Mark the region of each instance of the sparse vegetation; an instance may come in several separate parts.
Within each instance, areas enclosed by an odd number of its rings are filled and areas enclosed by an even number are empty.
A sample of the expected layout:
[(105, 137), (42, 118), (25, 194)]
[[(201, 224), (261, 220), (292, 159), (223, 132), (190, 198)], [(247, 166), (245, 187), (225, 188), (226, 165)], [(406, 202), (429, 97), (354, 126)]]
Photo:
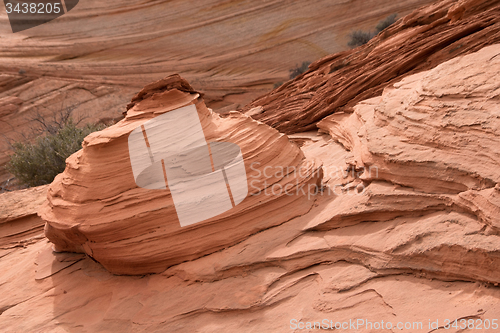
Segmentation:
[(377, 34), (384, 30), (396, 22), (397, 16), (397, 14), (391, 14), (383, 20), (378, 23), (376, 27), (376, 34)]
[(39, 115), (33, 120), (37, 120), (40, 125), (39, 130), (43, 132), (40, 136), (31, 142), (15, 142), (11, 145), (14, 152), (9, 163), (7, 165), (7, 170), (15, 176), (19, 182), (28, 186), (38, 186), (51, 183), (56, 175), (64, 171), (66, 158), (80, 149), (84, 138), (89, 134), (96, 131), (104, 129), (106, 126), (102, 124), (89, 124), (82, 127), (77, 127), (78, 122), (75, 123), (71, 117), (71, 109), (61, 113), (59, 118), (55, 117), (53, 122), (49, 122)]
[(350, 37), (348, 44), (349, 47), (354, 48), (360, 46), (361, 46), (367, 43), (375, 36), (372, 32), (368, 31), (369, 32), (358, 30), (356, 31), (351, 32)]
[(302, 63), (301, 66), (296, 66), (296, 68), (292, 69), (289, 70), (290, 74), (288, 78), (293, 79), (302, 74), (308, 70), (308, 66), (312, 63), (310, 62), (306, 62), (306, 61)]
[(382, 20), (378, 23), (374, 31), (366, 31), (358, 30), (351, 32), (349, 36), (350, 38), (348, 45), (349, 47), (354, 48), (363, 45), (367, 43), (375, 36), (396, 22), (397, 14), (392, 14)]
[[(312, 63), (310, 62), (305, 61), (299, 66), (297, 65), (294, 69), (290, 69), (289, 72), (289, 79), (291, 80), (302, 74), (308, 70), (308, 66)], [(276, 89), (280, 87), (284, 83), (281, 81), (274, 84), (273, 89)]]

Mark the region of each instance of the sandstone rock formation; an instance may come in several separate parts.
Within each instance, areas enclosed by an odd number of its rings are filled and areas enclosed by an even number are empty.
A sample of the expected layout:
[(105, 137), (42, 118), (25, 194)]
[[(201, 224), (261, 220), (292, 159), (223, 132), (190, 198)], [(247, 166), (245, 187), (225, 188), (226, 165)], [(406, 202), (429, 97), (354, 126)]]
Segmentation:
[[(378, 97), (358, 104), (352, 114), (342, 113), (331, 115), (318, 123), (319, 128), (329, 133), (333, 139), (343, 144), (352, 155), (349, 164), (356, 169), (367, 169), (376, 165), (378, 169), (378, 176), (391, 182), (426, 192), (455, 194), (471, 190), (482, 190), (495, 187), (500, 181), (500, 175), (496, 169), (500, 162), (500, 150), (498, 101), (500, 97), (498, 77), (498, 46), (484, 48), (481, 52), (462, 58), (457, 58), (437, 67), (431, 71), (411, 76), (385, 90), (382, 98)], [(365, 178), (373, 181), (373, 176)]]
[[(102, 182), (127, 172), (113, 162), (125, 159), (122, 153), (106, 155), (107, 147), (120, 146), (120, 137), (164, 107), (157, 106), (159, 101), (194, 103), (206, 118), (204, 124), (214, 129), (213, 137), (227, 132), (245, 148), (249, 133), (240, 137), (236, 133), (250, 126), (255, 133), (278, 139), (275, 145), (252, 146), (256, 151), (252, 158), (260, 158), (270, 147), (286, 145), (301, 160), (319, 159), (323, 165), (323, 188), (313, 198), (314, 204), (304, 212), (305, 197), (285, 207), (262, 204), (256, 212), (250, 208), (240, 215), (259, 213), (246, 223), (262, 226), (260, 232), (248, 234), (239, 241), (201, 257), (193, 256), (159, 274), (139, 276), (116, 276), (90, 258), (68, 253), (52, 253), (50, 242), (42, 239), (23, 248), (14, 248), (0, 259), (0, 310), (0, 323), (5, 332), (33, 331), (76, 332), (144, 331), (153, 332), (298, 332), (315, 322), (330, 328), (354, 321), (357, 325), (342, 331), (377, 332), (402, 331), (395, 325), (403, 325), (410, 332), (462, 332), (463, 321), (492, 333), (500, 315), (500, 259), (498, 166), (498, 112), (500, 45), (493, 45), (473, 54), (446, 62), (432, 70), (411, 76), (384, 90), (383, 96), (358, 103), (352, 113), (336, 114), (319, 123), (322, 133), (310, 132), (291, 135), (290, 139), (300, 145), (300, 151), (273, 130), (242, 115), (233, 114), (225, 119), (208, 112), (195, 93), (170, 89), (140, 101), (130, 109), (125, 120), (108, 130), (88, 137), (84, 150), (69, 159), (67, 171), (55, 181), (48, 193), (50, 205), (42, 207), (41, 215), (49, 220), (48, 236), (59, 245), (66, 235), (85, 235), (95, 242), (66, 242), (68, 246), (95, 247), (94, 257), (100, 259), (114, 244), (109, 242), (112, 226), (115, 239), (130, 232), (133, 247), (135, 225), (121, 224), (121, 230), (113, 226), (130, 211), (151, 208), (157, 197), (139, 189), (106, 200), (110, 193), (134, 184), (123, 177), (111, 186), (101, 186)], [(219, 232), (227, 235), (236, 221), (229, 213), (226, 221), (221, 221)], [(131, 251), (123, 246), (118, 254), (141, 255), (142, 249)], [(269, 217), (276, 217), (282, 223), (262, 224)], [(185, 231), (197, 239), (200, 235), (194, 227)], [(95, 217), (100, 213), (103, 219), (81, 221), (84, 216)], [(159, 246), (150, 239), (150, 249), (155, 252)], [(393, 328), (379, 329), (382, 321)], [(86, 215), (78, 215), (82, 207), (87, 207)], [(84, 186), (84, 179), (93, 181), (92, 186)], [(153, 219), (158, 224), (165, 225), (165, 219)], [(271, 163), (279, 154), (268, 154)], [(101, 169), (100, 177), (88, 178)], [(211, 241), (220, 244), (216, 233)], [(172, 243), (164, 242), (167, 251)]]
[(352, 50), (330, 55), (315, 62), (309, 66), (309, 71), (275, 90), (259, 98), (244, 108), (244, 113), (256, 108), (262, 108), (261, 112), (253, 117), (285, 133), (293, 133), (316, 129), (316, 123), (325, 117), (336, 112), (352, 112), (352, 107), (363, 100), (380, 95), (383, 89), (399, 81), (406, 76), (433, 68), (444, 61), (466, 54), (477, 51), (485, 46), (500, 42), (500, 3), (495, 0), (445, 0), (426, 6), (406, 16), (363, 46)]
[(46, 199), (48, 186), (42, 186), (8, 193), (0, 194), (0, 248), (0, 259), (6, 252), (10, 252), (12, 248), (21, 246), (38, 241), (44, 237), (43, 231), (45, 222), (37, 214), (39, 207)]
[[(0, 263), (0, 328), (4, 332), (315, 332), (319, 327), (342, 332), (496, 332), (500, 327), (500, 181), (499, 160), (500, 44), (495, 44), (386, 85), (381, 94), (321, 118), (314, 131), (285, 135), (237, 111), (221, 116), (206, 107), (200, 94), (176, 75), (148, 85), (131, 100), (125, 118), (114, 126), (86, 138), (83, 149), (68, 159), (66, 171), (50, 186), (0, 195), (0, 225)], [(144, 189), (137, 186), (126, 145), (130, 133), (141, 125), (187, 105), (196, 107), (207, 141), (237, 142), (244, 155), (251, 191), (260, 192), (223, 214), (204, 222), (180, 228), (169, 191)], [(467, 12), (482, 7), (484, 17), (490, 15), (488, 1), (460, 1), (451, 11), (446, 0), (440, 4), (442, 21), (461, 22), (468, 27)], [(294, 93), (291, 87), (301, 81), (305, 91), (316, 84), (317, 76), (308, 74), (281, 89), (291, 94), (283, 100), (289, 105)], [(289, 184), (313, 185), (314, 193), (279, 192)], [(268, 106), (249, 105), (252, 117), (276, 111)], [(38, 214), (46, 220), (46, 239), (41, 237), (40, 219), (35, 220), (34, 211), (46, 195)], [(282, 175), (278, 170), (287, 165), (293, 171)], [(15, 100), (6, 100), (7, 108), (16, 107)], [(369, 91), (373, 81), (364, 82)], [(301, 127), (290, 127), (292, 133)]]
[(60, 110), (75, 108), (74, 117), (85, 116), (88, 122), (118, 118), (131, 97), (147, 84), (174, 73), (179, 73), (204, 94), (207, 105), (216, 111), (230, 111), (239, 108), (272, 89), (275, 82), (288, 80), (289, 70), (305, 61), (311, 61), (346, 48), (349, 31), (363, 28), (372, 29), (379, 20), (395, 12), (402, 16), (434, 0), (406, 0), (402, 1), (380, 0), (371, 1), (369, 7), (364, 0), (349, 1), (305, 0), (291, 2), (277, 1), (234, 1), (218, 0), (198, 2), (180, 0), (135, 2), (120, 0), (109, 2), (87, 0), (79, 2), (71, 12), (47, 24), (13, 34), (5, 11), (0, 17), (0, 38), (3, 44), (0, 53), (0, 184), (9, 178), (3, 167), (9, 160), (6, 138), (20, 140), (36, 123), (31, 120), (37, 112), (49, 119)]
[[(91, 134), (85, 139), (82, 150), (68, 158), (65, 172), (57, 176), (48, 191), (48, 200), (40, 212), (41, 217), (47, 221), (45, 232), (49, 240), (55, 244), (56, 250), (86, 253), (113, 273), (137, 275), (162, 272), (170, 266), (208, 254), (237, 243), (255, 233), (306, 213), (313, 204), (308, 191), (315, 192), (321, 180), (321, 165), (313, 160), (307, 160), (300, 149), (277, 131), (237, 112), (224, 119), (207, 109), (199, 95), (179, 76), (174, 75), (146, 87), (132, 100), (124, 120), (102, 131)], [(243, 177), (248, 194), (241, 204), (225, 213), (196, 224), (186, 226), (177, 202), (174, 207), (175, 194), (207, 197), (214, 196), (215, 183), (208, 186), (202, 182), (202, 178), (175, 193), (171, 176), (180, 167), (176, 164), (169, 174), (169, 160), (162, 161), (168, 182), (166, 190), (159, 189), (166, 186), (160, 166), (160, 188), (140, 184), (134, 166), (134, 158), (131, 137), (134, 129), (139, 129), (138, 135), (143, 137), (144, 125), (153, 120), (188, 105), (194, 105), (201, 123), (200, 135), (209, 143), (222, 141), (236, 144), (241, 149), (246, 173)], [(187, 139), (171, 136), (167, 139), (178, 145), (181, 140), (190, 140), (195, 134), (192, 130), (179, 134)], [(178, 121), (172, 123), (170, 131), (183, 125)], [(164, 142), (167, 152), (174, 146), (168, 142)], [(203, 163), (198, 153), (195, 164)], [(214, 148), (212, 144), (212, 158), (216, 164)], [(153, 144), (151, 137), (149, 141), (153, 150), (158, 150)], [(144, 145), (144, 153), (149, 164), (149, 158)], [(158, 129), (162, 131), (169, 130), (167, 126)], [(285, 188), (295, 195), (285, 194)], [(188, 110), (184, 108), (180, 111), (187, 115)], [(177, 156), (174, 163), (181, 163)], [(218, 203), (213, 202), (205, 210)], [(196, 201), (199, 206), (205, 201)], [(190, 168), (183, 164), (181, 169)], [(193, 147), (189, 141), (186, 147)]]

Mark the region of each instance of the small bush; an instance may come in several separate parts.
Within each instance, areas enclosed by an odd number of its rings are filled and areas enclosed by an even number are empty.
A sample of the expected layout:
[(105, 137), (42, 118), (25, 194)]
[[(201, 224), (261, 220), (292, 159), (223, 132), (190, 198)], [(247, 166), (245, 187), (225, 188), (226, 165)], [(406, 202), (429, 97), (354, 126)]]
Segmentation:
[(383, 20), (378, 23), (376, 27), (376, 30), (377, 34), (384, 30), (396, 22), (397, 14), (391, 14)]
[(78, 128), (74, 123), (69, 117), (57, 132), (53, 133), (48, 132), (44, 135), (37, 138), (34, 143), (27, 143), (17, 142), (13, 143), (14, 154), (12, 156), (10, 161), (7, 165), (7, 170), (15, 176), (20, 182), (29, 186), (37, 186), (51, 183), (56, 175), (64, 171), (66, 158), (80, 149), (84, 138), (89, 134), (96, 131), (104, 129), (106, 125), (87, 125), (82, 128)]
[(310, 62), (303, 62), (301, 66), (296, 66), (296, 68), (295, 69), (291, 69), (289, 70), (290, 74), (288, 78), (293, 79), (307, 71), (309, 66), (312, 63)]
[(351, 32), (350, 37), (350, 41), (348, 42), (348, 46), (352, 47), (350, 48), (354, 48), (360, 46), (361, 46), (369, 42), (374, 36), (375, 35), (371, 32), (367, 32), (359, 30)]
[(349, 36), (350, 38), (348, 45), (349, 47), (354, 48), (363, 45), (367, 43), (375, 36), (382, 31), (396, 22), (397, 14), (392, 14), (382, 20), (378, 23), (375, 29), (375, 32), (358, 30), (351, 32)]
[(278, 88), (282, 85), (283, 85), (283, 82), (281, 81), (279, 82), (278, 82), (273, 85), (273, 89), (277, 89)]

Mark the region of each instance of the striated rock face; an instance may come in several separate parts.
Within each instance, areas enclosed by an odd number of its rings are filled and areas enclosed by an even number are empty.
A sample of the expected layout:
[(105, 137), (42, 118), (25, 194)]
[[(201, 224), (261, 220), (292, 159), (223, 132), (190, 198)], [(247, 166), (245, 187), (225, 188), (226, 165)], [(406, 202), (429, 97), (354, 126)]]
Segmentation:
[(7, 193), (0, 193), (0, 258), (12, 248), (21, 246), (38, 241), (44, 237), (43, 230), (45, 222), (36, 214), (41, 204), (46, 200), (46, 196), (48, 185)]
[[(222, 117), (207, 108), (200, 93), (178, 76), (171, 76), (147, 86), (133, 98), (122, 122), (86, 138), (82, 149), (67, 160), (67, 168), (50, 186), (0, 195), (0, 324), (3, 332), (270, 332), (313, 331), (311, 322), (338, 331), (369, 332), (399, 332), (401, 323), (407, 332), (464, 332), (462, 319), (475, 331), (496, 332), (500, 314), (500, 110), (500, 44), (491, 45), (499, 38), (499, 1), (443, 1), (412, 14), (362, 48), (325, 58), (311, 66), (311, 71), (245, 108), (247, 114), (232, 112)], [(189, 172), (199, 177), (208, 174), (223, 178), (229, 195), (246, 184), (247, 195), (223, 212), (182, 226), (175, 197), (178, 193), (201, 201), (216, 194), (206, 189), (218, 181), (196, 182), (184, 175)], [(240, 149), (247, 181), (229, 182), (222, 174), (233, 180), (230, 166), (240, 165), (236, 157), (218, 164), (216, 148), (208, 153), (212, 160), (209, 168), (205, 153), (192, 158), (191, 149), (212, 148), (211, 143), (230, 143)], [(26, 98), (34, 93), (19, 86), (19, 99), (0, 95), (0, 115), (24, 111)], [(97, 51), (89, 49), (89, 56), (105, 61), (128, 47), (105, 45)], [(158, 124), (187, 111), (196, 113), (201, 131), (195, 130), (198, 122)], [(171, 175), (180, 175), (180, 193), (171, 189)], [(45, 222), (46, 239), (41, 237), (42, 220), (33, 214), (37, 210)], [(272, 2), (250, 12), (264, 12), (278, 3)], [(290, 133), (310, 129), (315, 131), (283, 135), (268, 124)], [(203, 37), (188, 33), (197, 48)], [(188, 142), (185, 153), (176, 149), (178, 142)], [(147, 54), (137, 70), (150, 66)], [(86, 86), (94, 95), (106, 89)], [(139, 155), (137, 172), (131, 155)], [(168, 57), (160, 47), (152, 53)], [(46, 92), (58, 91), (48, 83)], [(381, 322), (392, 325), (380, 330)], [(193, 19), (206, 16), (202, 10)], [(142, 149), (130, 149), (136, 142)], [(138, 27), (125, 20), (127, 27)]]
[[(45, 230), (47, 238), (54, 244), (56, 250), (86, 253), (113, 273), (137, 275), (162, 272), (170, 266), (208, 254), (239, 242), (250, 235), (306, 213), (314, 203), (309, 192), (314, 193), (321, 180), (321, 165), (313, 159), (306, 159), (302, 151), (284, 135), (269, 127), (237, 112), (224, 119), (207, 108), (200, 97), (180, 76), (174, 75), (146, 87), (132, 100), (124, 120), (102, 131), (88, 135), (83, 144), (83, 149), (68, 158), (66, 170), (55, 179), (48, 192), (48, 202), (41, 208), (40, 215), (47, 222)], [(218, 143), (233, 144), (241, 150), (244, 165), (231, 165), (218, 175)], [(222, 176), (230, 187), (234, 208), (216, 207), (222, 203), (217, 187), (228, 193)], [(215, 170), (210, 177), (202, 172), (211, 173), (210, 158), (215, 164)], [(207, 142), (211, 148), (211, 155), (197, 148), (206, 148)], [(193, 178), (186, 178), (184, 171), (195, 174)], [(197, 119), (186, 124), (186, 119), (192, 116)], [(163, 150), (166, 154), (176, 150), (175, 155), (161, 155)], [(240, 176), (232, 184), (236, 170)], [(203, 170), (204, 160), (208, 163), (208, 170)], [(202, 124), (197, 133), (196, 121)], [(165, 136), (154, 138), (155, 132)]]
[[(467, 56), (454, 59), (435, 68), (409, 77), (385, 89), (381, 96), (358, 103), (351, 113), (337, 113), (319, 122), (320, 131), (286, 136), (244, 115), (233, 112), (224, 119), (208, 110), (197, 92), (176, 75), (146, 87), (133, 100), (124, 120), (112, 127), (87, 137), (82, 150), (68, 159), (67, 169), (50, 187), (40, 214), (46, 221), (46, 234), (52, 243), (28, 234), (29, 242), (18, 241), (3, 245), (0, 257), (0, 324), (4, 332), (59, 331), (117, 332), (122, 331), (174, 332), (287, 332), (319, 322), (329, 328), (355, 321), (355, 332), (374, 332), (381, 322), (410, 327), (409, 332), (430, 332), (440, 327), (449, 332), (462, 332), (460, 320), (472, 320), (486, 332), (498, 331), (492, 325), (500, 316), (500, 217), (498, 105), (500, 89), (500, 45), (493, 45)], [(147, 123), (187, 106), (196, 109), (207, 142), (233, 142), (241, 148), (251, 194), (237, 206), (209, 220), (180, 228), (170, 191), (138, 187), (127, 147), (131, 132), (144, 124), (146, 135), (151, 133)], [(315, 185), (322, 178), (323, 184), (313, 195), (286, 195), (258, 190), (289, 184)], [(20, 221), (32, 211), (17, 209), (2, 214), (0, 223)], [(0, 195), (5, 206), (23, 205), (13, 193)], [(293, 172), (282, 175), (274, 171), (284, 166), (301, 168), (302, 174)], [(139, 276), (118, 276), (109, 272), (125, 274), (162, 273)], [(57, 249), (85, 253), (52, 253), (53, 244)], [(444, 328), (447, 323), (459, 320), (458, 325)], [(33, 192), (32, 207), (39, 202)]]
[[(131, 102), (124, 121), (86, 138), (83, 149), (69, 158), (66, 171), (51, 185), (39, 213), (46, 221), (46, 238), (1, 245), (0, 262), (0, 324), (4, 332), (228, 332), (275, 332), (331, 330), (361, 332), (442, 332), (471, 331), (497, 332), (500, 315), (500, 197), (499, 142), (500, 44), (446, 62), (433, 69), (415, 74), (385, 88), (381, 96), (359, 102), (351, 112), (336, 113), (318, 122), (319, 131), (285, 135), (236, 111), (223, 118), (206, 108), (199, 94), (177, 75), (147, 86)], [(196, 109), (206, 142), (231, 142), (241, 149), (247, 175), (249, 195), (232, 209), (210, 219), (181, 228), (170, 191), (144, 188), (157, 182), (140, 182), (133, 173), (128, 146), (131, 133), (142, 125), (153, 151), (157, 139), (150, 140), (150, 123), (186, 108)], [(33, 211), (18, 209), (0, 215), (0, 221), (19, 221)], [(11, 193), (0, 195), (0, 203), (14, 206), (20, 199)], [(303, 185), (315, 192), (281, 191), (289, 185)], [(462, 19), (467, 11), (458, 6), (452, 15)], [(112, 273), (131, 274), (162, 272), (138, 276), (119, 276)], [(54, 244), (60, 250), (85, 253), (51, 252)], [(262, 109), (255, 107), (252, 114), (261, 114)], [(39, 198), (33, 193), (33, 207)]]
[[(277, 81), (287, 81), (291, 69), (305, 61), (311, 61), (345, 49), (349, 32), (355, 29), (372, 29), (378, 21), (393, 13), (403, 16), (415, 9), (434, 0), (371, 0), (368, 6), (365, 1), (298, 0), (293, 2), (258, 0), (251, 1), (215, 0), (198, 2), (181, 0), (132, 2), (128, 0), (105, 2), (97, 0), (80, 1), (76, 7), (62, 17), (47, 24), (13, 34), (7, 16), (0, 17), (0, 36), (2, 43), (0, 54), (0, 133), (11, 139), (24, 140), (20, 133), (30, 134), (30, 127), (37, 125), (31, 120), (38, 112), (48, 119), (61, 110), (73, 107), (75, 119), (83, 115), (88, 122), (115, 119), (119, 117), (130, 97), (146, 85), (174, 73), (179, 73), (204, 94), (207, 105), (216, 111), (226, 112), (240, 108), (270, 90)], [(2, 167), (9, 161), (8, 144), (0, 137), (0, 185), (10, 177)]]
[(481, 190), (494, 187), (500, 180), (498, 169), (500, 162), (500, 113), (498, 107), (500, 99), (500, 83), (498, 79), (500, 68), (499, 46), (495, 45), (472, 55), (454, 59), (430, 71), (411, 76), (386, 89), (382, 97), (365, 101), (357, 105), (352, 114), (342, 113), (331, 115), (318, 123), (318, 127), (331, 135), (333, 139), (343, 144), (352, 155), (348, 162), (353, 168), (360, 169), (376, 165), (380, 177), (394, 183), (427, 192), (456, 194), (470, 190)]
[[(318, 127), (338, 142), (348, 151), (345, 161), (350, 169), (356, 170), (360, 180), (367, 184), (366, 195), (350, 201), (348, 210), (336, 207), (328, 220), (308, 223), (307, 229), (327, 232), (329, 245), (343, 243), (347, 231), (337, 229), (374, 221), (378, 222), (365, 228), (395, 228), (398, 239), (383, 236), (367, 248), (371, 251), (382, 252), (385, 256), (369, 259), (370, 267), (390, 268), (401, 265), (446, 277), (455, 276), (461, 279), (480, 280), (497, 283), (500, 248), (498, 212), (500, 208), (500, 173), (498, 169), (500, 162), (500, 113), (498, 107), (500, 92), (500, 81), (497, 74), (500, 70), (500, 45), (493, 45), (473, 54), (451, 60), (430, 71), (407, 77), (399, 83), (385, 89), (382, 96), (364, 101), (355, 106), (353, 113), (340, 113), (332, 115), (319, 122)], [(360, 245), (361, 238), (354, 237), (348, 240)]]
[[(291, 135), (289, 139), (300, 144), (300, 150), (285, 137), (266, 126), (236, 112), (223, 119), (206, 109), (197, 94), (172, 77), (161, 83), (161, 89), (134, 104), (123, 121), (109, 129), (88, 137), (84, 149), (68, 160), (68, 168), (49, 189), (48, 202), (40, 212), (47, 221), (47, 236), (58, 248), (86, 252), (105, 266), (77, 254), (53, 253), (46, 239), (15, 250), (0, 258), (0, 321), (3, 331), (75, 331), (104, 332), (127, 331), (169, 332), (294, 332), (318, 322), (330, 329), (355, 321), (353, 332), (375, 332), (382, 322), (393, 324), (391, 331), (432, 332), (437, 329), (449, 332), (462, 332), (460, 319), (471, 320), (486, 332), (495, 332), (500, 316), (500, 242), (498, 214), (500, 209), (498, 131), (498, 111), (500, 44), (445, 63), (432, 70), (408, 77), (383, 91), (382, 96), (359, 103), (351, 113), (335, 114), (319, 124), (323, 133), (310, 132)], [(208, 140), (233, 141), (241, 147), (246, 161), (259, 161), (266, 166), (322, 163), (323, 185), (312, 199), (280, 196), (248, 198), (225, 215), (204, 223), (180, 228), (172, 205), (164, 206), (170, 195), (137, 187), (127, 162), (126, 137), (134, 128), (181, 105), (195, 105)], [(178, 262), (161, 273), (142, 276), (115, 276), (105, 269), (135, 272), (167, 267), (174, 262)], [(230, 235), (240, 237), (238, 242), (225, 243)], [(254, 231), (238, 234), (236, 225), (246, 231), (249, 225)], [(162, 265), (151, 265), (153, 258)]]
[[(466, 54), (477, 51), (485, 46), (500, 42), (500, 3), (495, 0), (445, 0), (423, 7), (406, 16), (363, 46), (352, 50), (330, 55), (310, 65), (309, 71), (275, 90), (259, 98), (243, 108), (243, 112), (285, 133), (292, 133), (316, 129), (316, 123), (325, 117), (336, 112), (352, 112), (352, 107), (360, 101), (380, 95), (383, 89), (399, 81), (406, 76), (433, 68), (444, 61)], [(261, 108), (261, 112), (253, 114), (255, 108)]]

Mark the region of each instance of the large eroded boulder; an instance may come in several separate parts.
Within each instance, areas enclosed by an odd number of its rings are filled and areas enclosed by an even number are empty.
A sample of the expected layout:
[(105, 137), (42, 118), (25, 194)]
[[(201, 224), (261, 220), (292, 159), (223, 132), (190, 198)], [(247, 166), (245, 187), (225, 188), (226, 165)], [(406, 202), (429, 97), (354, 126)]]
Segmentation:
[[(321, 179), (321, 166), (313, 160), (306, 159), (302, 151), (283, 134), (238, 112), (233, 112), (226, 118), (222, 118), (207, 108), (199, 94), (176, 74), (146, 87), (131, 101), (125, 119), (102, 131), (91, 134), (84, 140), (83, 149), (68, 158), (66, 170), (55, 179), (49, 189), (47, 202), (40, 211), (40, 216), (46, 221), (45, 234), (58, 251), (82, 252), (93, 258), (114, 274), (140, 274), (160, 272), (172, 265), (217, 251), (234, 244), (259, 231), (282, 223), (309, 210)], [(237, 150), (227, 153), (225, 149), (228, 145)], [(221, 194), (229, 190), (231, 199)]]

